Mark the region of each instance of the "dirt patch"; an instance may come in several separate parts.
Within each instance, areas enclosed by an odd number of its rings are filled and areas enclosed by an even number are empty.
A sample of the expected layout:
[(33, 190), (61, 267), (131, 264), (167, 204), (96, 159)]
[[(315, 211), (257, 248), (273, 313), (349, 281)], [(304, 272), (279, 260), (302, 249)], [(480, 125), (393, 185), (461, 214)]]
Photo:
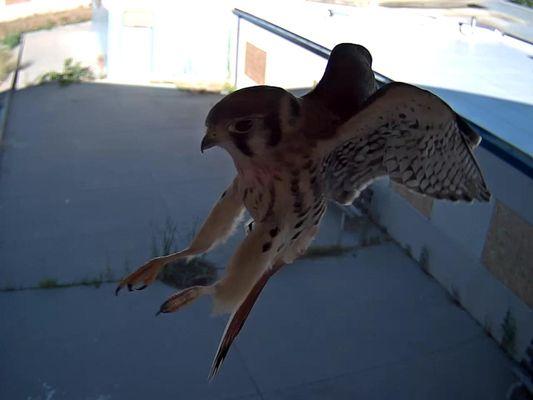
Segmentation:
[(50, 29), (57, 26), (79, 23), (90, 20), (92, 16), (92, 7), (80, 7), (70, 10), (45, 14), (39, 14), (15, 20), (0, 23), (0, 41), (4, 41), (7, 37), (21, 34), (22, 33), (35, 31), (45, 29)]
[(200, 258), (187, 262), (185, 260), (167, 265), (159, 275), (157, 279), (170, 286), (180, 289), (187, 288), (193, 286), (205, 286), (215, 282), (217, 275), (216, 266)]

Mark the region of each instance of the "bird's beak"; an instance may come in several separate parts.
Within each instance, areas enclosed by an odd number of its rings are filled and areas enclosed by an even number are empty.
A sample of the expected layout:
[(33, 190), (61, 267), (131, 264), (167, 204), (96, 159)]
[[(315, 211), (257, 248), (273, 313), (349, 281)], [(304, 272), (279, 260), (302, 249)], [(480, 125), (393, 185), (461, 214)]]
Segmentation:
[(208, 130), (202, 140), (201, 145), (201, 152), (203, 153), (205, 149), (206, 150), (215, 146), (218, 142), (211, 131)]

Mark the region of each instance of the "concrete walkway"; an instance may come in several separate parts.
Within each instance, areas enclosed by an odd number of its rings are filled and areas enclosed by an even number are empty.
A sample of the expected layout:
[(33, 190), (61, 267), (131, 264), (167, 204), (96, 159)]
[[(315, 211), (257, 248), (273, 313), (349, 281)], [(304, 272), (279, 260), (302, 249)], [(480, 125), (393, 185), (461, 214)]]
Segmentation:
[[(104, 284), (97, 288), (81, 286), (57, 289), (16, 289), (36, 287), (44, 280), (81, 283), (101, 275), (116, 279), (148, 258), (153, 230), (171, 216), (178, 224), (184, 243), (199, 219), (203, 218), (233, 174), (233, 166), (228, 156), (217, 149), (201, 156), (199, 149), (205, 113), (221, 96), (189, 94), (172, 90), (91, 84), (60, 88), (50, 85), (26, 89), (15, 94), (0, 170), (0, 296), (0, 399), (444, 399), (502, 399), (513, 379), (508, 359), (467, 313), (453, 304), (442, 288), (401, 250), (371, 226), (369, 233), (377, 244), (358, 248), (342, 256), (301, 260), (276, 275), (265, 289), (219, 375), (211, 385), (205, 381), (226, 318), (211, 318), (209, 299), (204, 299), (175, 315), (153, 316), (156, 309), (175, 290), (160, 283), (142, 292), (113, 296), (114, 284)], [(338, 232), (338, 213), (331, 209), (318, 240), (320, 244), (358, 244), (362, 234), (360, 229)], [(208, 259), (222, 267), (242, 232)]]
[(35, 84), (43, 74), (53, 71), (63, 71), (65, 59), (72, 58), (76, 62), (80, 62), (83, 67), (89, 67), (97, 75), (99, 70), (97, 63), (97, 59), (99, 52), (97, 36), (92, 27), (91, 21), (77, 24), (66, 25), (47, 30), (41, 30), (24, 34), (24, 49), (21, 63), (23, 67), (19, 72), (17, 86), (21, 88)]

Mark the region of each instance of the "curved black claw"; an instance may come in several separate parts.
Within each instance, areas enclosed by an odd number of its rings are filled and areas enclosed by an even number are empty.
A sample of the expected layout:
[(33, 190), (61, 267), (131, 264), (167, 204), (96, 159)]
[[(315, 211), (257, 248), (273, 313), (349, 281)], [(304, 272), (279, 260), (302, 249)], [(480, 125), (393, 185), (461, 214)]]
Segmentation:
[(118, 296), (119, 291), (123, 288), (122, 287), (120, 284), (115, 290), (115, 296)]
[(166, 307), (170, 301), (172, 299), (168, 299), (163, 303), (162, 303), (159, 310), (156, 314), (156, 316), (157, 316), (162, 313), (168, 313), (169, 311)]
[(166, 312), (163, 308), (163, 307), (164, 303), (156, 313), (155, 316), (159, 316), (162, 313), (166, 313)]
[(130, 291), (130, 293), (133, 289), (133, 288), (132, 284), (128, 284), (127, 287), (128, 287), (128, 291)]
[(137, 290), (144, 290), (148, 285), (147, 286), (146, 284), (138, 288), (135, 289)]

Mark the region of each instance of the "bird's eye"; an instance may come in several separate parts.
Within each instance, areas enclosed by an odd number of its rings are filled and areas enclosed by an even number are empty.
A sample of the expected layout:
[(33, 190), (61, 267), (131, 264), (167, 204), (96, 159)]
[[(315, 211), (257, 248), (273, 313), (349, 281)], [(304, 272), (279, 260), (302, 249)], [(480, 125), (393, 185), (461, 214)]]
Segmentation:
[(247, 120), (243, 120), (237, 121), (234, 125), (234, 130), (240, 133), (243, 133), (248, 131), (252, 128), (253, 124), (253, 121), (250, 119), (245, 119)]

